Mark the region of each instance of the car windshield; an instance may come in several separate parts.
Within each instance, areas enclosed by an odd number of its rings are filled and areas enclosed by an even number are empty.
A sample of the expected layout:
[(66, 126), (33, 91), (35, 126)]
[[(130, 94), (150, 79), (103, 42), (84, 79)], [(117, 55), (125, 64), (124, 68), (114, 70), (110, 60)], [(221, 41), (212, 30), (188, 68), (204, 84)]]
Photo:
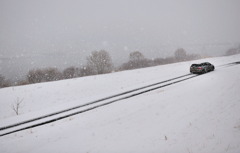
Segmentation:
[(192, 68), (193, 67), (203, 66), (201, 64), (192, 64)]

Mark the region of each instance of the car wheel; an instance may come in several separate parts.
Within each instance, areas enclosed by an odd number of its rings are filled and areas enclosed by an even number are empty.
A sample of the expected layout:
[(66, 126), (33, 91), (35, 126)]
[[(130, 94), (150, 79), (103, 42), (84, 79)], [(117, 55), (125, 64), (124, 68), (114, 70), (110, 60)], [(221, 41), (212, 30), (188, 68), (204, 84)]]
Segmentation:
[(207, 71), (205, 68), (203, 71), (203, 74), (208, 72)]

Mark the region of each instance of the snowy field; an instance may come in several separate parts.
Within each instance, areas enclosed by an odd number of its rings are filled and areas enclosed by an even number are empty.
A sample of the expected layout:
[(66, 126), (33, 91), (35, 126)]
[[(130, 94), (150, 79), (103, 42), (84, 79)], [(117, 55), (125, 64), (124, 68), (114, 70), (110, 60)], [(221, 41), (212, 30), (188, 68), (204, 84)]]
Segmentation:
[[(169, 86), (162, 88), (134, 97), (124, 100), (49, 124), (1, 137), (0, 138), (0, 153), (42, 153), (46, 152), (57, 153), (131, 153), (199, 153), (240, 153), (240, 64), (228, 66), (224, 65), (233, 62), (240, 61), (240, 55), (234, 56), (212, 58), (166, 65), (102, 75), (86, 77), (46, 83), (0, 89), (0, 127), (23, 120), (28, 119), (88, 102), (150, 84), (162, 81), (183, 75), (189, 74), (189, 68), (191, 64), (206, 61), (210, 62), (215, 65), (215, 71)], [(21, 106), (19, 110), (20, 115), (17, 116), (11, 107), (15, 102), (22, 100)]]

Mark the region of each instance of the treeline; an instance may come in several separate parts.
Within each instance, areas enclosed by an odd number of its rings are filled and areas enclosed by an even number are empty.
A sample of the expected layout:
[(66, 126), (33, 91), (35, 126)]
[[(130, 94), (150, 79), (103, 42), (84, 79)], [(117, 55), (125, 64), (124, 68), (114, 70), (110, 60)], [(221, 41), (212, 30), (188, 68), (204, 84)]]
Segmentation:
[(50, 67), (51, 68), (34, 69), (30, 70), (27, 75), (25, 80), (22, 80), (14, 84), (12, 84), (2, 76), (0, 74), (0, 87), (6, 87), (16, 85), (24, 85), (36, 83), (54, 81), (73, 78), (109, 73), (119, 71), (135, 69), (154, 66), (173, 63), (178, 62), (198, 59), (202, 56), (195, 54), (187, 54), (185, 50), (180, 48), (175, 51), (174, 56), (165, 58), (161, 58), (149, 59), (144, 56), (141, 52), (137, 51), (130, 53), (128, 62), (124, 63), (119, 67), (114, 67), (111, 56), (108, 52), (104, 50), (96, 51), (92, 52), (87, 58), (87, 64), (81, 67), (69, 67), (61, 71), (59, 69)]
[(0, 74), (0, 88), (7, 87), (11, 86), (11, 82), (4, 77), (4, 76)]
[(29, 71), (27, 75), (27, 79), (24, 81), (22, 81), (20, 85), (23, 84), (28, 84), (44, 82), (54, 81), (79, 77), (94, 75), (110, 73), (114, 70), (114, 68), (111, 57), (107, 51), (103, 50), (99, 51), (95, 51), (91, 53), (91, 55), (87, 57), (87, 64), (84, 66), (80, 67), (76, 67), (72, 66), (65, 69), (61, 72), (57, 68), (53, 68), (35, 69)]
[(235, 55), (236, 54), (240, 54), (240, 44), (238, 47), (232, 48), (226, 51), (225, 56)]
[(200, 59), (201, 57), (200, 55), (196, 54), (187, 54), (185, 50), (182, 48), (180, 48), (175, 51), (174, 56), (169, 57), (165, 58), (161, 58), (149, 59), (144, 56), (141, 52), (137, 51), (130, 53), (129, 57), (129, 61), (121, 65), (121, 66), (117, 69), (121, 71), (123, 70), (127, 70), (141, 68), (155, 66), (160, 65), (173, 63), (185, 61)]

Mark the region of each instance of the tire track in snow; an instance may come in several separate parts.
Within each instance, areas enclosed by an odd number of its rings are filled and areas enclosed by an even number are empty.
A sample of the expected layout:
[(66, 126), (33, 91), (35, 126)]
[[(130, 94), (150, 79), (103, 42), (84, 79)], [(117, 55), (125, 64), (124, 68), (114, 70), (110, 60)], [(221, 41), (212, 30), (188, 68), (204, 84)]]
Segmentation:
[[(115, 102), (133, 97), (141, 94), (155, 90), (161, 88), (192, 78), (197, 76), (199, 75), (187, 74), (178, 77), (163, 81), (149, 85), (131, 90), (121, 93), (107, 97), (94, 101), (81, 105), (67, 109), (53, 113), (35, 118), (21, 122), (1, 127), (0, 126), (0, 131), (5, 131), (9, 129), (14, 128), (37, 121), (43, 119), (45, 119), (68, 112), (89, 106), (88, 108), (78, 111), (65, 115), (58, 117), (53, 118), (46, 121), (42, 121), (41, 123), (37, 123), (33, 125), (28, 125), (25, 127), (14, 130), (1, 134), (0, 135), (1, 136), (7, 135), (13, 133), (28, 129), (46, 124), (59, 120), (78, 114), (92, 110)], [(95, 106), (91, 106), (93, 105), (102, 102), (103, 102), (107, 100), (111, 100), (101, 104)], [(117, 98), (118, 99), (113, 99), (113, 98)], [(185, 78), (183, 79), (180, 78)], [(176, 79), (181, 79), (179, 80)], [(176, 81), (173, 80), (178, 80)], [(163, 83), (168, 83), (166, 84)], [(165, 84), (163, 85), (160, 84)]]

